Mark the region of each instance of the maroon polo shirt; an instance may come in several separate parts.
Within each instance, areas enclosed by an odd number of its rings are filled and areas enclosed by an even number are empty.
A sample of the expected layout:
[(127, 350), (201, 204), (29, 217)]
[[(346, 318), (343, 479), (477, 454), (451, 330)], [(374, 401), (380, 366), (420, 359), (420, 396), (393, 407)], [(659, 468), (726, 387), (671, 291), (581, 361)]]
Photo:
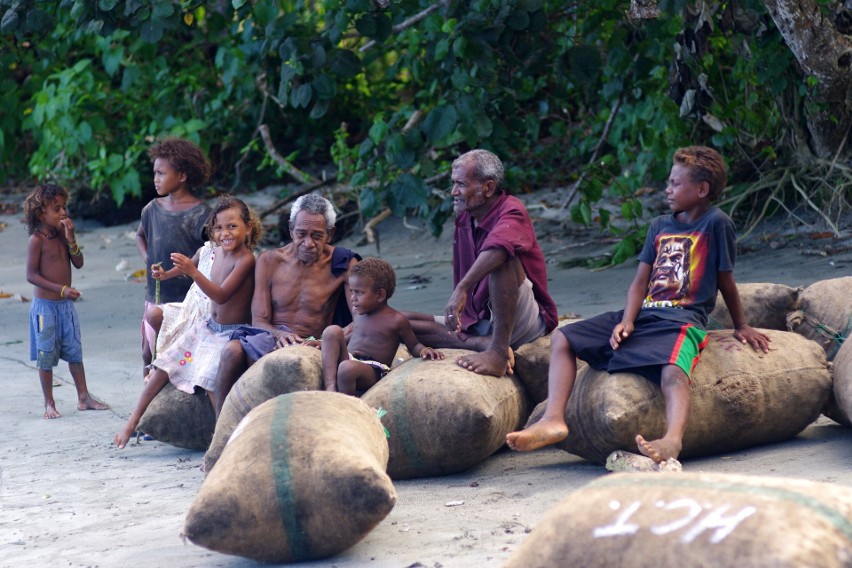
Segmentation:
[[(473, 264), (481, 251), (498, 248), (502, 249), (511, 257), (518, 256), (528, 279), (532, 282), (534, 296), (537, 302), (548, 333), (556, 328), (558, 317), (557, 309), (547, 290), (547, 274), (544, 256), (537, 240), (531, 220), (523, 204), (515, 197), (503, 193), (498, 197), (495, 205), (477, 226), (472, 216), (466, 211), (461, 212), (456, 218), (453, 245), (454, 288)], [(463, 331), (481, 319), (490, 320), (488, 278), (484, 278), (468, 291), (467, 300), (461, 315), (461, 326)]]

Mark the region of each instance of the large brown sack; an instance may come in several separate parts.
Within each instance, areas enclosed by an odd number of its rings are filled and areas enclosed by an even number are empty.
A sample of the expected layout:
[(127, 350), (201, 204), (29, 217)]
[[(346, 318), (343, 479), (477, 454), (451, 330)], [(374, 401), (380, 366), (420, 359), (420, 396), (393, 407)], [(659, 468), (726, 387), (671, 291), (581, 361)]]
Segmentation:
[[(758, 352), (734, 339), (730, 331), (710, 331), (708, 343), (691, 377), (691, 408), (680, 457), (711, 455), (792, 438), (818, 417), (832, 389), (824, 354), (817, 344), (793, 333), (762, 329), (771, 339), (769, 354)], [(636, 451), (635, 435), (640, 433), (647, 439), (661, 438), (665, 431), (665, 404), (659, 385), (635, 374), (598, 372), (589, 367), (579, 373), (565, 413), (570, 435), (557, 447), (593, 462), (604, 464), (608, 455), (615, 450)], [(540, 419), (544, 407), (544, 402), (531, 413), (530, 424)]]
[(833, 360), (844, 338), (848, 336), (852, 327), (852, 276), (818, 281), (807, 287), (800, 295), (799, 309), (789, 314), (787, 320), (788, 329), (815, 341), (823, 347), (829, 361)]
[(224, 401), (222, 410), (215, 425), (215, 431), (204, 458), (204, 470), (209, 473), (221, 454), (231, 435), (240, 422), (252, 409), (278, 395), (301, 391), (322, 390), (323, 386), (321, 353), (318, 349), (302, 346), (292, 346), (279, 349), (263, 357), (248, 369), (234, 385)]
[(503, 445), (506, 434), (518, 428), (526, 418), (528, 406), (525, 390), (515, 377), (494, 377), (476, 374), (461, 367), (455, 362), (458, 356), (471, 353), (465, 350), (441, 349), (447, 359), (433, 361), (416, 358), (405, 362), (386, 376), (363, 395), (362, 400), (370, 406), (388, 410), (382, 420), (390, 434), (389, 441), (390, 453), (388, 472), (392, 479), (398, 479), (455, 473), (479, 464)]
[[(548, 391), (548, 376), (551, 351), (551, 335), (559, 331), (555, 330), (550, 334), (546, 335), (520, 347), (514, 352), (515, 359), (514, 372), (521, 381), (526, 389), (532, 404), (537, 404), (547, 399)], [(559, 327), (582, 320), (573, 316), (572, 318), (560, 320)], [(578, 368), (585, 366), (585, 362), (579, 361)]]
[[(745, 314), (747, 323), (753, 327), (787, 331), (787, 315), (797, 309), (800, 295), (804, 288), (799, 287), (795, 288), (786, 285), (769, 283), (738, 283), (737, 288)], [(721, 293), (717, 293), (717, 298), (714, 310), (709, 315), (708, 329), (733, 329), (734, 325)]]
[(237, 555), (268, 563), (294, 562), (328, 557), (353, 546), (389, 514), (396, 502), (396, 492), (385, 470), (388, 458), (388, 448), (384, 431), (375, 411), (356, 398), (333, 392), (298, 392), (277, 397), (262, 404), (248, 414), (233, 435), (216, 467), (206, 478), (187, 515), (183, 534), (194, 543), (219, 552)]
[(838, 568), (852, 566), (852, 489), (844, 486), (799, 480), (735, 475), (682, 473), (672, 474), (646, 473), (610, 474), (576, 491), (548, 512), (506, 563), (506, 568), (548, 568), (557, 566), (596, 567), (673, 567), (704, 566), (765, 568), (796, 568), (805, 567)]
[(139, 422), (138, 430), (147, 434), (159, 441), (183, 448), (202, 451), (206, 450), (212, 438), (216, 422), (215, 413), (206, 391), (200, 389), (192, 395), (176, 389), (169, 381), (151, 402)]
[(847, 426), (852, 426), (852, 340), (846, 340), (840, 348), (833, 362), (832, 368), (833, 382), (833, 412), (826, 412), (828, 416), (838, 422)]

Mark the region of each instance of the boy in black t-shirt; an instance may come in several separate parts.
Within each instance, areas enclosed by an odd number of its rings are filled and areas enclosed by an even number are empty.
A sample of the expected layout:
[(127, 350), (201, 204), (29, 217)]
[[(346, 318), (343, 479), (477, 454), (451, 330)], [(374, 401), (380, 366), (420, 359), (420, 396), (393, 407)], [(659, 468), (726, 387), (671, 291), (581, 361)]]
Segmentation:
[(569, 435), (564, 415), (576, 375), (576, 358), (584, 360), (594, 369), (612, 372), (635, 372), (659, 383), (666, 403), (666, 433), (661, 439), (648, 441), (637, 433), (636, 440), (639, 451), (657, 462), (679, 457), (690, 408), (689, 376), (707, 342), (706, 326), (707, 315), (714, 307), (717, 290), (721, 292), (735, 325), (734, 337), (756, 350), (768, 351), (769, 337), (748, 325), (734, 280), (735, 232), (731, 219), (711, 203), (721, 195), (727, 181), (724, 162), (718, 152), (706, 147), (686, 147), (675, 152), (666, 194), (672, 214), (655, 218), (650, 225), (635, 277), (629, 288), (624, 311), (607, 313), (560, 328), (552, 336), (552, 350), (548, 381), (549, 396), (542, 420), (523, 430), (507, 434), (507, 444), (515, 450), (529, 451), (564, 440)]

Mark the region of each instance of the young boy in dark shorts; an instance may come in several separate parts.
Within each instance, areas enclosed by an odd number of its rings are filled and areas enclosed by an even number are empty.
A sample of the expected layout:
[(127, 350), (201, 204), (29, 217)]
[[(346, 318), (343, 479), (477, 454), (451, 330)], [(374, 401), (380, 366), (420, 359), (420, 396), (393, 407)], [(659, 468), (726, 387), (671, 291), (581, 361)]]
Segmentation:
[(82, 354), (79, 320), (73, 303), (82, 295), (72, 284), (72, 265), (79, 270), (84, 264), (83, 253), (76, 239), (74, 222), (68, 217), (66, 208), (68, 193), (62, 186), (48, 182), (37, 187), (27, 197), (24, 204), (29, 236), (26, 272), (27, 279), (34, 287), (34, 297), (30, 312), (30, 346), (31, 359), (36, 362), (44, 398), (44, 419), (54, 419), (60, 416), (53, 397), (53, 369), (61, 358), (67, 361), (76, 388), (78, 400), (77, 410), (106, 410), (108, 406), (92, 397), (87, 390)]
[(348, 340), (341, 326), (331, 325), (324, 330), (321, 343), (324, 382), (326, 390), (339, 392), (351, 395), (366, 391), (388, 372), (400, 343), (404, 343), (413, 356), (428, 359), (444, 359), (443, 353), (419, 343), (407, 318), (387, 304), (395, 289), (395, 274), (392, 267), (386, 262), (376, 258), (367, 258), (350, 267), (349, 284), (354, 319)]
[(689, 377), (708, 339), (705, 330), (708, 315), (715, 305), (717, 290), (721, 292), (735, 325), (734, 337), (757, 350), (768, 351), (769, 338), (747, 324), (733, 274), (736, 250), (734, 226), (729, 217), (711, 203), (721, 195), (727, 183), (725, 165), (719, 153), (708, 147), (686, 147), (675, 152), (666, 192), (667, 200), (673, 214), (655, 218), (650, 225), (635, 277), (629, 288), (624, 311), (607, 313), (563, 327), (553, 333), (546, 410), (540, 421), (521, 431), (508, 434), (507, 444), (517, 451), (529, 451), (564, 440), (569, 434), (564, 414), (576, 377), (576, 359), (583, 359), (594, 369), (612, 372), (634, 372), (659, 383), (666, 403), (666, 432), (662, 438), (649, 441), (637, 433), (636, 440), (639, 451), (657, 462), (679, 457), (690, 408)]

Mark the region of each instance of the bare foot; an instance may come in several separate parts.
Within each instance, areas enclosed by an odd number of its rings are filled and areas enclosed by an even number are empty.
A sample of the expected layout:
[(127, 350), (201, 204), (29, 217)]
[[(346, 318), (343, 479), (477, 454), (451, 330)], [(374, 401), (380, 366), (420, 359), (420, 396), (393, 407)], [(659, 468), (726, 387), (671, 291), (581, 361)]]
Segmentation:
[(78, 401), (77, 409), (81, 411), (90, 410), (106, 410), (110, 408), (108, 405), (97, 400), (88, 395), (85, 401)]
[(506, 440), (507, 445), (512, 449), (518, 451), (532, 451), (548, 445), (555, 444), (562, 441), (568, 437), (568, 426), (561, 420), (544, 420), (544, 419), (522, 430), (508, 434)]
[(505, 375), (507, 371), (509, 362), (507, 355), (498, 352), (491, 349), (484, 350), (486, 351), (458, 357), (456, 361), (458, 365), (477, 374), (490, 375), (498, 377)]
[(114, 440), (114, 445), (119, 449), (124, 449), (134, 432), (133, 426), (128, 425), (117, 434), (115, 435)]
[(43, 419), (55, 419), (60, 417), (60, 415), (56, 409), (54, 403), (45, 403), (45, 411), (43, 415)]
[(676, 460), (681, 450), (682, 444), (678, 442), (667, 440), (664, 438), (658, 440), (648, 441), (640, 435), (637, 435), (635, 439), (639, 450), (642, 454), (650, 458), (655, 462), (659, 463), (669, 459), (674, 459)]

